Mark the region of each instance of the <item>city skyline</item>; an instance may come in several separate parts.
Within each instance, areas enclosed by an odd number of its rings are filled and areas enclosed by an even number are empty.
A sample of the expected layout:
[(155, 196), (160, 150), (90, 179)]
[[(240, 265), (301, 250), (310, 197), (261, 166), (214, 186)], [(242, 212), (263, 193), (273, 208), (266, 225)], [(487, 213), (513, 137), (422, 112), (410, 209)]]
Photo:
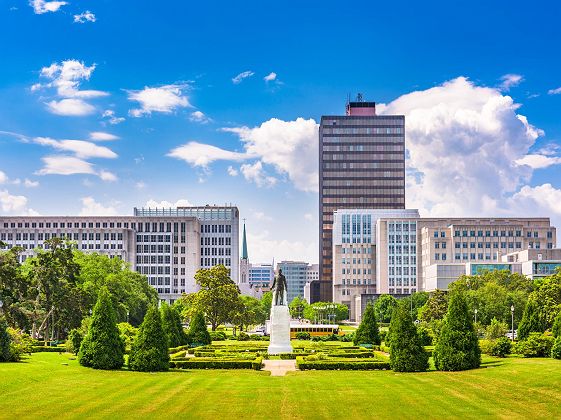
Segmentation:
[[(7, 40), (16, 35), (19, 41), (2, 45), (4, 60), (12, 65), (0, 67), (0, 215), (38, 214), (45, 215), (131, 215), (134, 207), (233, 203), (240, 209), (240, 218), (247, 219), (248, 248), (253, 262), (294, 260), (318, 263), (317, 153), (319, 121), (322, 115), (344, 115), (346, 95), (362, 92), (366, 100), (377, 102), (378, 113), (405, 115), (407, 185), (405, 208), (418, 208), (422, 216), (546, 216), (560, 226), (561, 172), (559, 111), (561, 104), (561, 80), (555, 71), (561, 59), (550, 53), (559, 34), (552, 14), (539, 16), (541, 24), (521, 37), (518, 30), (535, 12), (512, 7), (503, 21), (503, 9), (477, 2), (456, 17), (443, 19), (437, 7), (411, 5), (399, 26), (392, 25), (396, 12), (386, 6), (362, 4), (366, 23), (356, 21), (356, 10), (299, 5), (298, 14), (290, 6), (273, 16), (253, 4), (216, 6), (176, 4), (174, 14), (162, 8), (148, 12), (130, 2), (88, 4), (35, 1), (28, 2), (6, 1), (0, 14), (0, 35)], [(487, 35), (472, 29), (494, 22), (495, 32)], [(306, 41), (284, 29), (289, 18), (291, 26), (304, 32)], [(346, 59), (321, 61), (332, 52)], [(501, 56), (493, 55), (497, 43), (502, 45)], [(330, 31), (320, 26), (325, 21), (333, 22)], [(446, 37), (429, 27), (437, 23)]]

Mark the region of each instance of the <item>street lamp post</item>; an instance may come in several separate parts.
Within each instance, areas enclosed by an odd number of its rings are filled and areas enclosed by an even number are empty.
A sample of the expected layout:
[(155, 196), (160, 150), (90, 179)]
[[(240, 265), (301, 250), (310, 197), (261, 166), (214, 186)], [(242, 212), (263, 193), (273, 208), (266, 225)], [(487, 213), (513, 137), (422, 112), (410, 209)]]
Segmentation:
[(514, 341), (514, 305), (511, 305), (511, 337), (511, 341)]
[(475, 324), (477, 324), (477, 317), (478, 309), (476, 309), (478, 308), (474, 309), (475, 319)]

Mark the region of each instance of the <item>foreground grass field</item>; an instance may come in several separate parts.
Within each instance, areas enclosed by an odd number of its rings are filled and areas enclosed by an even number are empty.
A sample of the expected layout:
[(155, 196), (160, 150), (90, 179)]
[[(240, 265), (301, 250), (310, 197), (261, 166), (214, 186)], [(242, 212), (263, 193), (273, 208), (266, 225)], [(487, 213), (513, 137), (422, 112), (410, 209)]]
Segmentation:
[(68, 354), (38, 353), (21, 363), (0, 364), (0, 418), (78, 417), (139, 418), (153, 417), (164, 418), (334, 418), (474, 418), (482, 416), (500, 418), (561, 418), (561, 361), (550, 359), (485, 359), (484, 367), (474, 371), (451, 373), (431, 372), (415, 374), (400, 374), (387, 371), (316, 371), (294, 372), (285, 377), (270, 377), (268, 372), (244, 371), (189, 371), (148, 374), (124, 371), (114, 372), (96, 371), (80, 367)]

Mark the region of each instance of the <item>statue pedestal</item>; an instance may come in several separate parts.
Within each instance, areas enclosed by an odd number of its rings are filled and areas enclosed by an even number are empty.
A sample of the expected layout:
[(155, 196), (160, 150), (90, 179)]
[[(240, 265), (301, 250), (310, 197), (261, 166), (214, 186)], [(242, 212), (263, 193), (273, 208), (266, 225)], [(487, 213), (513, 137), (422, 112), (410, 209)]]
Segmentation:
[(274, 355), (282, 353), (292, 353), (293, 349), (290, 343), (290, 315), (288, 306), (271, 306), (270, 332), (270, 344), (268, 348), (268, 353)]

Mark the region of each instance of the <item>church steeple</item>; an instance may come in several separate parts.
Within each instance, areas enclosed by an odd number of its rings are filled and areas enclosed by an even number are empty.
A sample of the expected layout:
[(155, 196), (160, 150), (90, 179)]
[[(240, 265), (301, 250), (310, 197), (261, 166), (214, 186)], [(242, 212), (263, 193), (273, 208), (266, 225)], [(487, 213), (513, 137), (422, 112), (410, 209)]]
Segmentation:
[(247, 242), (246, 233), (245, 218), (244, 220), (243, 232), (242, 249), (242, 254), (241, 259), (244, 260), (248, 260)]

